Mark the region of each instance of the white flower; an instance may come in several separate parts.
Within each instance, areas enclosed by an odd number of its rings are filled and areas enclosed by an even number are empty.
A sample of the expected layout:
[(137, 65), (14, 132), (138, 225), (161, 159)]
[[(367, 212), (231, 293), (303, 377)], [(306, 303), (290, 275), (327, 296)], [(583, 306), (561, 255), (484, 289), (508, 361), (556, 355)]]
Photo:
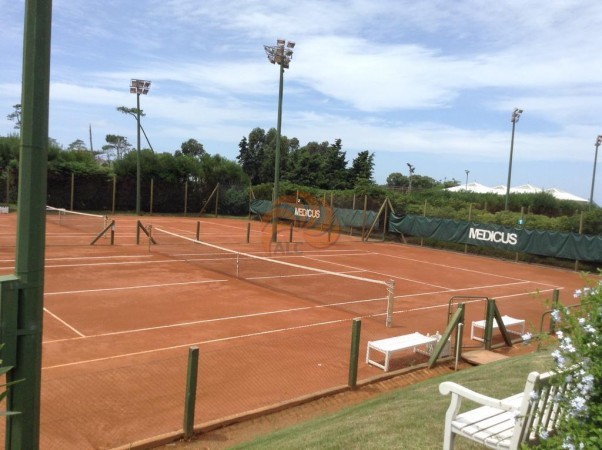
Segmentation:
[(549, 432), (546, 430), (541, 430), (539, 434), (541, 440), (544, 440), (548, 438), (549, 436)]
[(528, 332), (524, 334), (523, 333), (522, 338), (525, 343), (528, 343), (532, 338), (532, 334), (529, 332)]
[(575, 290), (574, 294), (574, 298), (579, 298), (581, 296), (582, 292), (582, 291), (578, 289), (576, 290)]
[(553, 320), (557, 322), (558, 321), (560, 320), (560, 311), (558, 310), (554, 310), (551, 312), (551, 316)]
[(556, 335), (558, 339), (562, 339), (564, 335), (562, 331), (560, 330), (559, 329), (556, 333)]

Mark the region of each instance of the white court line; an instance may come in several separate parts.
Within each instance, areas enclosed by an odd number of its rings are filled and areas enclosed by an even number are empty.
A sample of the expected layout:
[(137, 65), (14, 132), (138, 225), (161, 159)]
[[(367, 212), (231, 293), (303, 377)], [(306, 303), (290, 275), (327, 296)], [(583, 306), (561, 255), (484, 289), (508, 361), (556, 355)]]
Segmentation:
[[(450, 269), (474, 273), (482, 275), (494, 276), (508, 279), (513, 280), (517, 280), (529, 282), (531, 281), (499, 274), (495, 273), (485, 272), (477, 270), (443, 264), (405, 257), (386, 254), (380, 253), (375, 253), (381, 256), (394, 258), (412, 262), (435, 266)], [(544, 283), (540, 283), (547, 286), (553, 286)]]
[(258, 336), (291, 331), (293, 330), (309, 328), (328, 325), (345, 322), (352, 319), (340, 319), (331, 321), (285, 328), (271, 330), (221, 338), (166, 347), (158, 349), (154, 349), (106, 357), (68, 363), (46, 367), (42, 367), (42, 370), (48, 370), (52, 369), (97, 362), (111, 360), (157, 352), (164, 351), (187, 347), (221, 342)]
[(77, 294), (86, 293), (93, 293), (107, 291), (116, 291), (125, 290), (142, 289), (162, 287), (187, 285), (200, 284), (215, 283), (220, 282), (226, 282), (229, 280), (221, 279), (216, 280), (208, 280), (196, 281), (184, 282), (170, 283), (160, 284), (142, 285), (119, 287), (105, 288), (82, 290), (69, 291), (55, 292), (44, 293), (44, 296), (63, 295)]
[(81, 337), (86, 337), (85, 335), (69, 324), (50, 311), (45, 307), (42, 309), (56, 320), (61, 323), (68, 328)]
[(85, 256), (77, 257), (47, 258), (44, 260), (49, 261), (75, 260), (86, 259), (84, 260), (111, 259), (131, 259), (148, 258), (153, 256), (151, 255), (133, 255), (129, 256), (111, 255), (106, 256)]
[(45, 268), (62, 268), (77, 267), (100, 266), (125, 265), (152, 264), (169, 264), (187, 262), (184, 260), (160, 260), (158, 261), (138, 261), (116, 262), (93, 263), (87, 264), (68, 264), (50, 265), (46, 265)]
[(54, 343), (68, 341), (103, 337), (127, 334), (165, 329), (174, 328), (226, 321), (252, 318), (307, 310), (316, 309), (320, 309), (338, 306), (346, 306), (352, 304), (367, 303), (375, 301), (383, 301), (385, 297), (365, 299), (346, 302), (342, 302), (320, 305), (316, 305), (261, 312), (234, 316), (221, 317), (210, 319), (206, 319), (167, 325), (129, 330), (118, 331), (114, 332), (83, 336), (80, 338), (66, 338), (49, 341), (45, 341), (44, 344)]
[(413, 279), (377, 272), (348, 265), (339, 263), (335, 263), (330, 261), (324, 261), (315, 257), (304, 257), (307, 259), (318, 261), (325, 263), (343, 267), (350, 269), (358, 270), (362, 270), (365, 272), (385, 277), (389, 279), (402, 280), (411, 282), (417, 284), (425, 285), (430, 287), (434, 287), (442, 289), (449, 291), (453, 291), (453, 289), (447, 287), (425, 282), (418, 281)]
[[(155, 349), (134, 352), (106, 357), (68, 363), (45, 367), (41, 370), (47, 370), (91, 363), (112, 360), (158, 352), (171, 350), (188, 347), (195, 345), (202, 345), (259, 336), (287, 332), (297, 330), (323, 326), (352, 321), (354, 319), (339, 319), (330, 321), (316, 323), (292, 327), (283, 328), (227, 337), (202, 341), (183, 344)], [(417, 308), (396, 312), (394, 314), (404, 313), (444, 307), (448, 305), (433, 305), (427, 307)], [(380, 313), (372, 315), (358, 317), (362, 318), (382, 316), (387, 313)], [(541, 290), (536, 292), (518, 295), (531, 295), (537, 292), (542, 292)], [(504, 298), (516, 296), (517, 295), (504, 296), (497, 298)]]
[[(232, 320), (244, 319), (263, 316), (317, 309), (333, 307), (346, 306), (353, 304), (367, 303), (386, 300), (385, 296), (381, 297), (318, 305), (292, 308), (248, 314), (207, 319), (159, 326), (128, 330), (85, 336), (86, 339), (142, 332), (181, 327)], [(435, 291), (416, 294), (407, 294), (395, 296), (395, 299), (411, 298), (446, 293), (450, 293), (447, 291)], [(508, 285), (489, 285), (491, 286), (478, 287), (467, 289), (458, 289), (457, 292), (464, 292), (473, 289), (477, 289), (499, 287)], [(74, 340), (74, 338), (67, 338), (56, 340), (43, 342), (46, 343), (53, 343)], [(535, 292), (522, 293), (499, 297), (496, 298), (502, 298), (514, 296), (531, 295)], [(523, 282), (511, 284), (525, 284)], [(379, 312), (376, 316), (381, 315)]]

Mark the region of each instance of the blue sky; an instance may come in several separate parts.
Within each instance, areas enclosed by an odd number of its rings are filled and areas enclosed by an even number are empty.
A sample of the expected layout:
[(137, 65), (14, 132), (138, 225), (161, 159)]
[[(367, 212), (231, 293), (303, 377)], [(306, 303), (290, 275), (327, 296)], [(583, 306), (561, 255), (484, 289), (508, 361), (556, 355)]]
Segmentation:
[[(349, 162), (363, 149), (375, 153), (375, 180), (381, 184), (392, 171), (407, 174), (407, 162), (416, 167), (416, 173), (440, 180), (451, 179), (474, 181), (491, 186), (507, 183), (513, 108), (525, 110), (516, 126), (511, 186), (529, 183), (544, 188), (556, 187), (588, 199), (590, 194), (596, 138), (602, 131), (602, 66), (598, 58), (602, 44), (602, 2), (595, 0), (571, 1), (459, 0), (455, 1), (357, 0), (342, 1), (308, 0), (302, 2), (185, 0), (53, 0), (50, 135), (65, 147), (78, 138), (88, 143), (91, 124), (95, 149), (103, 146), (106, 133), (123, 135), (136, 145), (135, 120), (116, 111), (117, 106), (136, 107), (136, 98), (129, 93), (130, 78), (152, 80), (151, 91), (141, 98), (143, 125), (156, 152), (172, 152), (191, 137), (200, 141), (208, 152), (235, 159), (240, 139), (256, 127), (268, 129), (277, 125), (278, 68), (267, 61), (263, 47), (283, 38), (297, 42), (293, 60), (285, 75), (282, 134), (299, 139), (301, 143), (341, 140)], [(3, 119), (20, 99), (24, 1), (0, 0), (0, 50), (2, 57), (0, 76), (0, 136), (12, 132), (12, 123)], [(602, 205), (602, 169), (597, 171), (594, 201)]]

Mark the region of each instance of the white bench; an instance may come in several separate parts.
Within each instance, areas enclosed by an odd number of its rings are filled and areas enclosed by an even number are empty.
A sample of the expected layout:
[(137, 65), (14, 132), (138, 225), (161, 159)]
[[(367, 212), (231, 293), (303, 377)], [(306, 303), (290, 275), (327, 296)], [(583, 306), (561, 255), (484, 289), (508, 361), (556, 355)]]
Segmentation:
[[(561, 404), (555, 401), (556, 395), (564, 390), (564, 387), (550, 382), (556, 374), (551, 372), (544, 373), (530, 372), (523, 392), (500, 400), (473, 391), (453, 382), (444, 382), (439, 385), (440, 393), (444, 395), (451, 394), (451, 401), (445, 417), (443, 450), (453, 450), (455, 436), (462, 436), (494, 449), (503, 449), (516, 450), (524, 443), (536, 443), (542, 431), (551, 432), (555, 429), (561, 413), (560, 408)], [(463, 398), (483, 406), (459, 414)]]
[[(501, 317), (502, 321), (508, 332), (517, 335), (524, 335), (525, 325), (525, 320), (519, 319), (505, 315)], [(484, 330), (486, 325), (486, 320), (481, 320), (479, 321), (473, 321), (471, 328), (471, 339), (477, 341), (484, 342), (483, 337), (476, 335), (475, 330), (480, 329)], [(499, 327), (497, 322), (494, 318), (493, 323), (493, 329), (498, 329)], [(519, 327), (519, 330), (512, 329), (508, 328), (514, 326)]]
[[(424, 335), (418, 332), (414, 333), (375, 341), (371, 341), (367, 342), (366, 362), (382, 369), (388, 372), (391, 356), (395, 353), (409, 349), (422, 354), (431, 355), (437, 342), (442, 337), (438, 332), (434, 335)], [(384, 354), (384, 365), (370, 358), (370, 354), (371, 350)], [(441, 354), (441, 356), (449, 356), (449, 341)]]

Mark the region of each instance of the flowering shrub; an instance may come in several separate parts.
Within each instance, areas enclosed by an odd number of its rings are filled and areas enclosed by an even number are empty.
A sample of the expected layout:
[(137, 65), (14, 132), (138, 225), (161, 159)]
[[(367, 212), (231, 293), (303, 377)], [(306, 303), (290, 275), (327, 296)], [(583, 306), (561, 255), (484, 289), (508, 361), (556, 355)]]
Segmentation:
[(579, 450), (602, 449), (602, 281), (597, 286), (576, 291), (575, 297), (580, 298), (580, 307), (576, 309), (560, 307), (551, 314), (557, 326), (558, 347), (551, 353), (559, 371), (564, 373), (563, 377), (568, 387), (561, 398), (557, 399), (562, 402), (564, 413), (556, 433), (550, 436), (542, 434), (539, 449), (558, 449)]

